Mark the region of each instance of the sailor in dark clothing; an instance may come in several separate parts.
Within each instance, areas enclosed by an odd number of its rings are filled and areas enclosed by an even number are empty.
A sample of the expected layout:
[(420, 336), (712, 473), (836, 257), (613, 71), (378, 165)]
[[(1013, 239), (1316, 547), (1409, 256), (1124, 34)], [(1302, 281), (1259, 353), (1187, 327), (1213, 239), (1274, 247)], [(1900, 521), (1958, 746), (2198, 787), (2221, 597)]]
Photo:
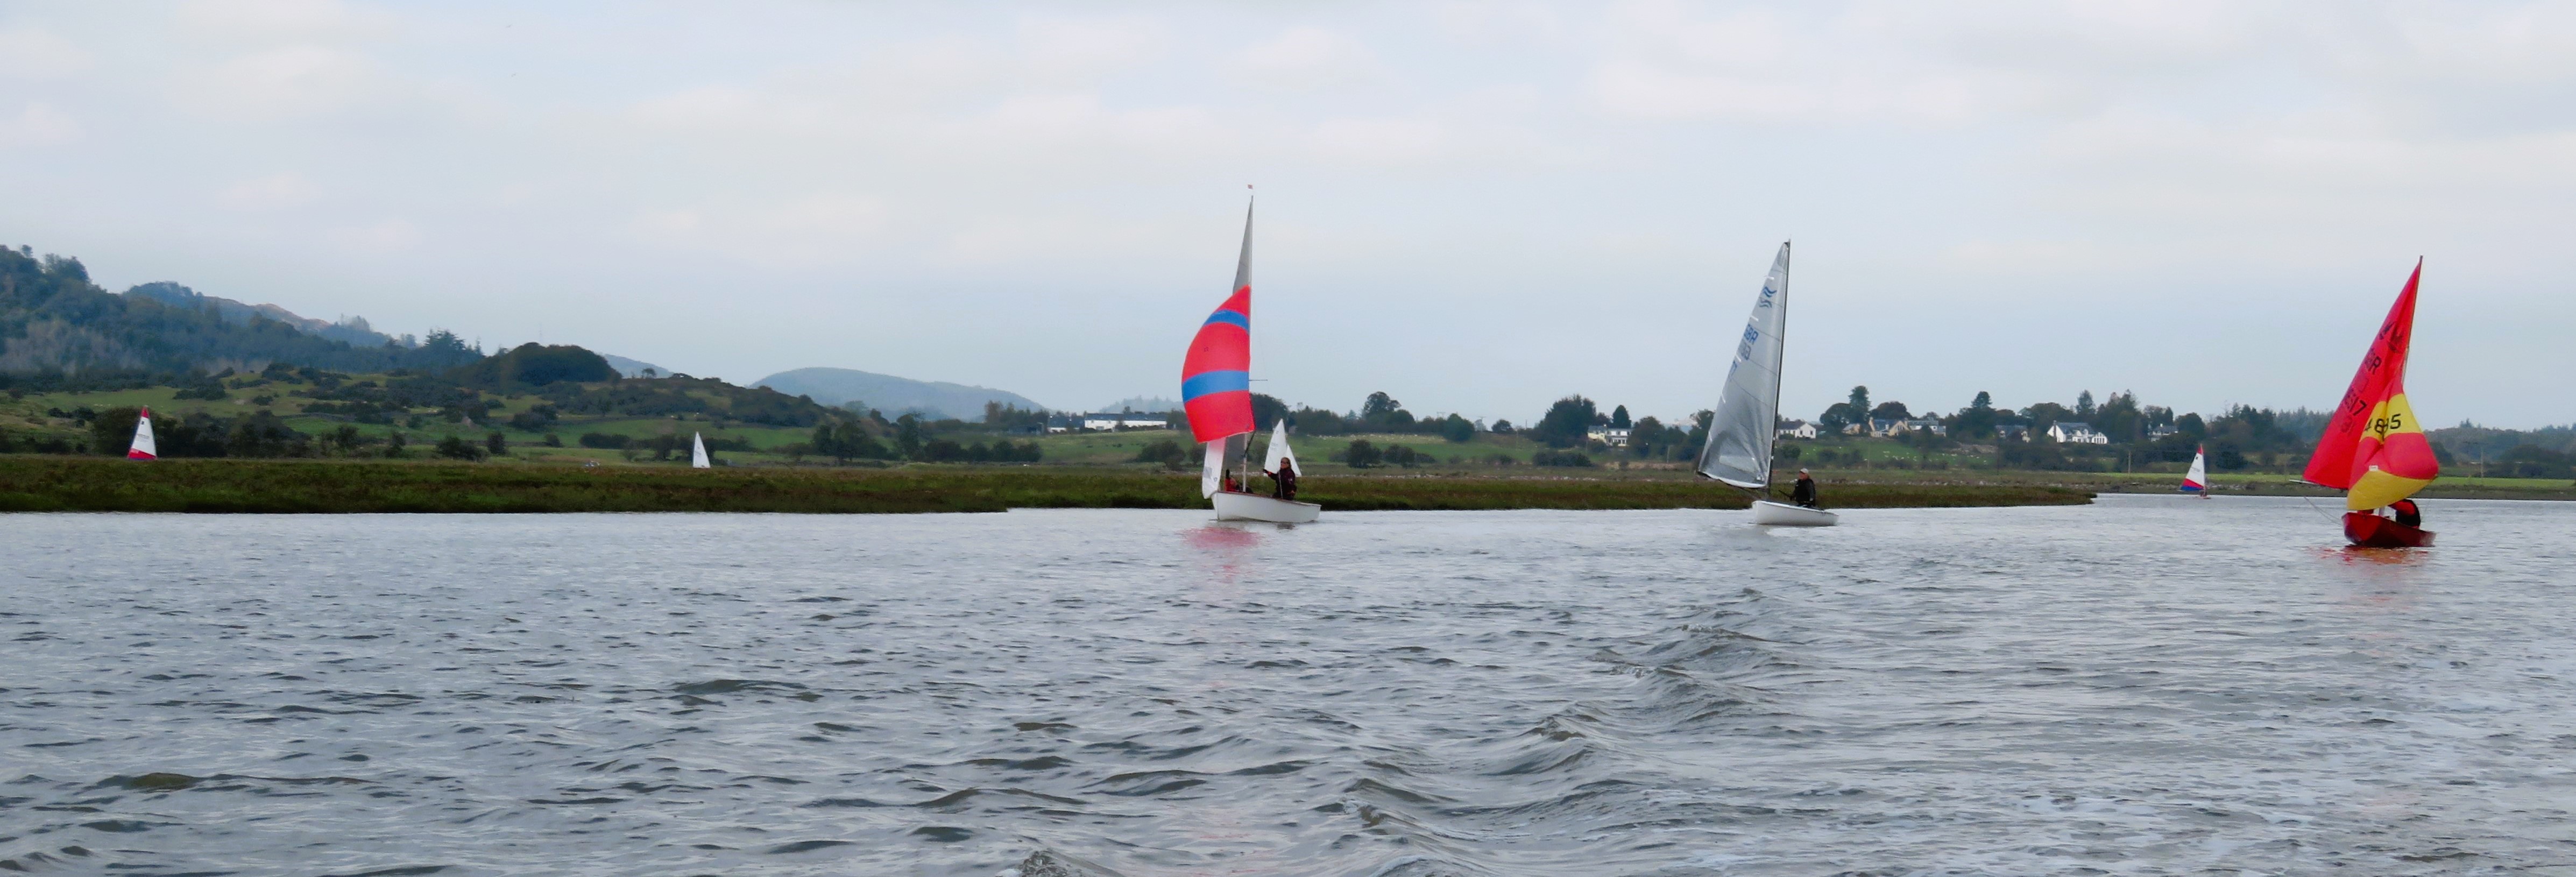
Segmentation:
[(1809, 508), (1818, 508), (1818, 497), (1816, 485), (1808, 471), (1802, 468), (1793, 487), (1792, 498), (1796, 505)]
[(1292, 459), (1283, 456), (1280, 460), (1276, 471), (1265, 471), (1264, 474), (1273, 478), (1275, 482), (1274, 497), (1283, 500), (1295, 500), (1297, 474), (1294, 469)]
[(2388, 507), (2393, 515), (2395, 522), (2401, 525), (2420, 529), (2422, 522), (2420, 508), (2410, 499), (2400, 499)]

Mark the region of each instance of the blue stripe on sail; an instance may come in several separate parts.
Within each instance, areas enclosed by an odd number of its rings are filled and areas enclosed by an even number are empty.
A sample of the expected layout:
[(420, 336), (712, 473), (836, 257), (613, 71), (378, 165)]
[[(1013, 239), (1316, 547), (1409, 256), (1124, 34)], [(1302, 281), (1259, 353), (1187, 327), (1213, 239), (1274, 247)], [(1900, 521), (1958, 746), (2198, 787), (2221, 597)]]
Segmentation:
[(1184, 379), (1182, 386), (1183, 402), (1187, 402), (1208, 394), (1232, 391), (1249, 391), (1249, 372), (1242, 370), (1221, 370), (1201, 373)]
[(1249, 330), (1249, 324), (1248, 316), (1235, 311), (1221, 309), (1212, 313), (1203, 325), (1222, 323), (1228, 323)]

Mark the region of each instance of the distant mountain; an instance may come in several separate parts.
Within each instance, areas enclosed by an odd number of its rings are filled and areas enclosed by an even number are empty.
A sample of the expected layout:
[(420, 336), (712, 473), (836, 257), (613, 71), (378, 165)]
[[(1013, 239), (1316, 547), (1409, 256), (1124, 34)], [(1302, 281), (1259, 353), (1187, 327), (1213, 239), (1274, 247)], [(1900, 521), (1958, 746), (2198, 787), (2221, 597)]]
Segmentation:
[(1163, 412), (1183, 409), (1183, 403), (1168, 398), (1139, 396), (1121, 400), (1097, 410), (1103, 413), (1125, 411), (1148, 412)]
[(670, 370), (646, 362), (604, 353), (600, 354), (621, 376), (630, 378), (641, 377), (645, 370), (650, 369), (657, 375), (669, 375)]
[(805, 395), (826, 406), (841, 406), (854, 400), (891, 416), (906, 412), (968, 420), (981, 419), (987, 401), (1036, 410), (1045, 407), (1025, 397), (1005, 391), (945, 382), (928, 382), (848, 369), (817, 367), (780, 372), (752, 383), (755, 387), (764, 386), (789, 395)]

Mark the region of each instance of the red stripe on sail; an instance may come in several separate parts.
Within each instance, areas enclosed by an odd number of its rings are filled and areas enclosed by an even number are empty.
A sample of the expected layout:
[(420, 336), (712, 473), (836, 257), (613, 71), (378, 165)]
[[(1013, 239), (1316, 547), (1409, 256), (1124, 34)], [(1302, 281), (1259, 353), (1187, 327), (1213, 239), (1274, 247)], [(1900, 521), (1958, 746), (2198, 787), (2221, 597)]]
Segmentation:
[(2392, 306), (2372, 344), (2323, 433), (2303, 476), (2309, 483), (2346, 490), (2367, 470), (2367, 458), (2361, 453), (2375, 406), (2402, 392), (2402, 380), (2411, 343), (2411, 331), (2422, 265), (2421, 260)]

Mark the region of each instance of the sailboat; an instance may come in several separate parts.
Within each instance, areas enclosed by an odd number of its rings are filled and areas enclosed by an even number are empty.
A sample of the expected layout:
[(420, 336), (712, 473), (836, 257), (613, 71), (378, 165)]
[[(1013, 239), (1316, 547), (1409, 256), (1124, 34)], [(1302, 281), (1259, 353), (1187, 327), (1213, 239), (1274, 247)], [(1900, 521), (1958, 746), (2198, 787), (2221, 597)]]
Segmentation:
[(2402, 388), (2422, 265), (2421, 260), (2388, 313), (2341, 401), (2336, 407), (2302, 476), (2307, 482), (2347, 491), (2347, 513), (2343, 519), (2345, 535), (2355, 546), (2385, 548), (2422, 547), (2432, 545), (2434, 533), (2378, 516), (2375, 511), (2417, 493), (2438, 476), (2440, 466)]
[(2205, 463), (2205, 446), (2196, 446), (2194, 457), (2179, 489), (2183, 492), (2194, 494), (2204, 499), (2209, 497)]
[(1698, 474), (1756, 493), (1751, 508), (1754, 524), (1785, 526), (1834, 526), (1839, 516), (1819, 509), (1776, 502), (1767, 499), (1772, 473), (1784, 344), (1786, 291), (1791, 251), (1790, 243), (1784, 242), (1766, 279), (1740, 339), (1710, 423), (1708, 439), (1696, 462)]
[[(1237, 274), (1229, 297), (1205, 320), (1188, 348), (1182, 371), (1182, 399), (1195, 441), (1203, 443), (1202, 495), (1210, 500), (1220, 520), (1248, 520), (1281, 523), (1304, 523), (1318, 520), (1320, 505), (1259, 495), (1241, 490), (1260, 469), (1248, 460), (1251, 434), (1257, 430), (1249, 389), (1250, 267), (1252, 248), (1252, 210), (1249, 203)], [(1275, 463), (1278, 457), (1294, 457), (1287, 444), (1287, 429), (1283, 418), (1275, 430), (1264, 463)], [(1236, 463), (1243, 464), (1239, 476), (1233, 475)]]
[(691, 463), (691, 467), (697, 469), (706, 469), (711, 468), (711, 462), (702, 438), (702, 433), (693, 432), (693, 441)]
[(137, 460), (157, 460), (157, 446), (152, 428), (148, 406), (139, 409), (136, 430), (126, 458)]

